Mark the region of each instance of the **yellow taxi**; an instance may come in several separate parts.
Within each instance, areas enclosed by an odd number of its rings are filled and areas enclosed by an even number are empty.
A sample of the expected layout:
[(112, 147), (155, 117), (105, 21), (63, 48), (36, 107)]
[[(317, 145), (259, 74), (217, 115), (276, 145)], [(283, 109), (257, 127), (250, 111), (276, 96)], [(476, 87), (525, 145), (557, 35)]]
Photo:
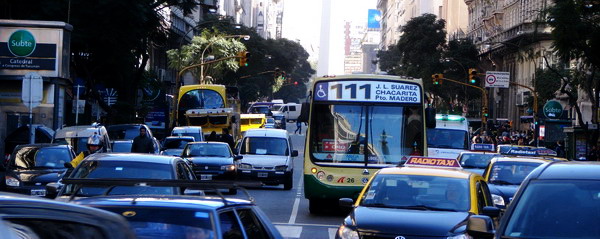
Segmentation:
[(240, 128), (241, 132), (245, 132), (249, 129), (262, 128), (265, 126), (266, 120), (266, 115), (264, 114), (241, 114), (240, 117)]
[(514, 196), (520, 185), (529, 174), (532, 171), (536, 168), (545, 163), (556, 161), (563, 161), (552, 158), (533, 157), (511, 156), (505, 156), (501, 157), (497, 157), (492, 159), (484, 171), (483, 176), (488, 184), (495, 206), (499, 208), (505, 208)]
[(349, 198), (340, 198), (340, 206), (349, 206), (354, 208), (338, 230), (336, 238), (414, 238), (428, 237), (437, 238), (470, 238), (466, 233), (466, 226), (465, 221), (472, 215), (482, 214), (494, 217), (498, 215), (499, 210), (493, 206), (492, 198), (484, 178), (479, 174), (463, 170), (458, 160), (454, 159), (419, 157), (411, 157), (403, 166), (382, 169), (373, 175), (363, 189), (356, 202)]

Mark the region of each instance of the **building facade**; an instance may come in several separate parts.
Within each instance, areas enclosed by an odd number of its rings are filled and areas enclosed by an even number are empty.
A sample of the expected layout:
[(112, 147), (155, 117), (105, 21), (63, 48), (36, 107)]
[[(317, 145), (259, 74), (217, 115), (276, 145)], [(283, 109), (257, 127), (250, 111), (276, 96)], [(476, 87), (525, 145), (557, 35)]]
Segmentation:
[(218, 14), (220, 15), (232, 17), (237, 24), (241, 24), (247, 27), (255, 28), (258, 34), (267, 39), (271, 38), (276, 39), (281, 38), (284, 4), (284, 0), (218, 0)]

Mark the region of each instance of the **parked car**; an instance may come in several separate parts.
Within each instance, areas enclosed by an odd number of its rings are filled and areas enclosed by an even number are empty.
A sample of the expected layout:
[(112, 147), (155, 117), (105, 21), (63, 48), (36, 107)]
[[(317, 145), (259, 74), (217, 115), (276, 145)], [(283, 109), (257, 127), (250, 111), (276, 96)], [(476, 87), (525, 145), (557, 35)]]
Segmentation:
[[(220, 179), (233, 180), (237, 178), (239, 164), (239, 160), (242, 159), (242, 156), (235, 156), (227, 143), (217, 142), (192, 142), (187, 144), (183, 152), (182, 157), (188, 160), (192, 166), (192, 168), (197, 178), (201, 180), (209, 180)], [(236, 189), (232, 189), (228, 192), (232, 194), (237, 193)]]
[(144, 124), (118, 124), (109, 126), (107, 130), (111, 140), (132, 140), (140, 134), (140, 129), (145, 127), (148, 136), (153, 140), (154, 149), (155, 149), (154, 153), (157, 154), (160, 152), (160, 143), (153, 134), (151, 128)]
[(171, 133), (171, 136), (192, 136), (196, 142), (205, 141), (202, 127), (198, 126), (181, 126), (179, 127), (174, 127)]
[(283, 184), (285, 190), (290, 190), (293, 186), (293, 158), (298, 156), (298, 151), (293, 149), (291, 141), (287, 131), (278, 129), (249, 129), (245, 134), (239, 144), (239, 150), (237, 154), (243, 156), (240, 162), (239, 171), (239, 177), (242, 179), (247, 179), (260, 181), (268, 185), (272, 185)]
[(103, 210), (84, 206), (25, 196), (9, 193), (0, 193), (0, 225), (1, 237), (9, 239), (26, 238), (83, 238), (106, 239), (132, 239), (136, 238), (128, 223), (124, 218), (117, 214)]
[(161, 148), (161, 155), (177, 156), (181, 156), (184, 148), (190, 142), (195, 142), (194, 138), (191, 136), (169, 136), (164, 139)]
[[(95, 180), (110, 179), (169, 179), (196, 180), (193, 171), (187, 162), (178, 157), (142, 154), (121, 154), (112, 153), (108, 154), (92, 154), (79, 164), (66, 179), (91, 179)], [(51, 195), (57, 192), (57, 198), (61, 200), (66, 200), (72, 195), (76, 197), (84, 197), (101, 195), (106, 193), (107, 187), (78, 187), (72, 184), (63, 186), (59, 185), (48, 185), (47, 189)], [(166, 187), (161, 188), (127, 187), (116, 187), (109, 190), (108, 194), (124, 194), (128, 195), (135, 194), (183, 194), (184, 192), (178, 188)]]
[(111, 196), (84, 198), (74, 201), (78, 204), (110, 211), (124, 216), (129, 222), (138, 238), (191, 238), (240, 238), (249, 238), (272, 239), (283, 238), (266, 215), (252, 201), (214, 197), (192, 196), (158, 195), (156, 196)]
[[(7, 132), (8, 134), (4, 141), (4, 151), (5, 159), (8, 160), (15, 147), (22, 144), (30, 144), (30, 134), (29, 125), (24, 125), (11, 132)], [(54, 136), (55, 132), (54, 130), (41, 124), (33, 124), (35, 131), (35, 143), (51, 143)]]
[(113, 140), (111, 144), (112, 148), (112, 152), (117, 153), (130, 153), (132, 148), (133, 140)]
[(89, 126), (72, 126), (63, 128), (58, 130), (54, 136), (52, 143), (59, 144), (66, 144), (71, 146), (74, 150), (76, 155), (83, 151), (87, 150), (87, 141), (90, 136), (94, 134), (98, 134), (102, 139), (103, 146), (100, 152), (111, 152), (112, 150), (110, 142), (110, 138), (107, 131), (105, 127), (96, 123)]
[(468, 219), (467, 231), (473, 238), (600, 238), (600, 231), (597, 226), (600, 221), (599, 207), (600, 183), (600, 162), (574, 162), (556, 161), (541, 165), (531, 172), (521, 184), (514, 198), (503, 215), (498, 227), (495, 228), (493, 220), (487, 216), (474, 216)]
[(59, 181), (60, 179), (67, 170), (63, 164), (68, 163), (76, 156), (71, 146), (67, 145), (53, 144), (29, 144), (27, 145), (20, 145), (15, 148), (8, 162), (4, 165), (6, 170), (5, 180), (1, 183), (6, 185), (5, 191), (20, 193), (33, 196), (46, 196), (45, 184)]

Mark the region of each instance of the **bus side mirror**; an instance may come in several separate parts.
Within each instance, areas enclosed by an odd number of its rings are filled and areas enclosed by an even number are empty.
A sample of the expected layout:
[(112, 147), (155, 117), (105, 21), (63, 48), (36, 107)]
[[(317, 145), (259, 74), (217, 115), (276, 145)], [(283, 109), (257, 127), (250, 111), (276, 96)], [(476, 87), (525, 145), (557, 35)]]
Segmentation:
[(435, 115), (436, 117), (436, 112), (435, 108), (429, 108), (429, 107), (425, 109), (425, 113), (426, 127), (429, 128), (436, 128), (436, 122)]

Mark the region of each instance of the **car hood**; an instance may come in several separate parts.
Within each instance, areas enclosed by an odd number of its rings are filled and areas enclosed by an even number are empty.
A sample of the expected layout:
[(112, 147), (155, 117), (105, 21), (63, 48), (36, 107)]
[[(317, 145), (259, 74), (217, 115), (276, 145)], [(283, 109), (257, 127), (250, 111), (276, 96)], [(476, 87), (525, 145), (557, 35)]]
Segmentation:
[(215, 166), (226, 165), (233, 164), (233, 159), (230, 157), (191, 157), (187, 159), (189, 160), (194, 164), (198, 165)]
[(254, 166), (258, 166), (262, 167), (269, 166), (286, 165), (288, 157), (287, 156), (265, 155), (243, 155), (243, 159), (240, 160), (241, 164), (242, 163), (250, 164)]
[(167, 149), (162, 152), (163, 155), (174, 156), (179, 156), (183, 153), (183, 149)]
[(43, 183), (45, 184), (51, 182), (57, 182), (62, 176), (66, 169), (45, 169), (41, 170), (25, 170), (13, 171), (13, 174), (18, 177), (20, 181), (24, 182), (39, 183)]
[(400, 209), (365, 207), (360, 206), (354, 209), (350, 215), (351, 219), (355, 222), (359, 232), (381, 233), (390, 234), (395, 234), (403, 236), (448, 236), (455, 233), (459, 233), (465, 228), (466, 222), (471, 213), (467, 212), (426, 211), (420, 210)]

